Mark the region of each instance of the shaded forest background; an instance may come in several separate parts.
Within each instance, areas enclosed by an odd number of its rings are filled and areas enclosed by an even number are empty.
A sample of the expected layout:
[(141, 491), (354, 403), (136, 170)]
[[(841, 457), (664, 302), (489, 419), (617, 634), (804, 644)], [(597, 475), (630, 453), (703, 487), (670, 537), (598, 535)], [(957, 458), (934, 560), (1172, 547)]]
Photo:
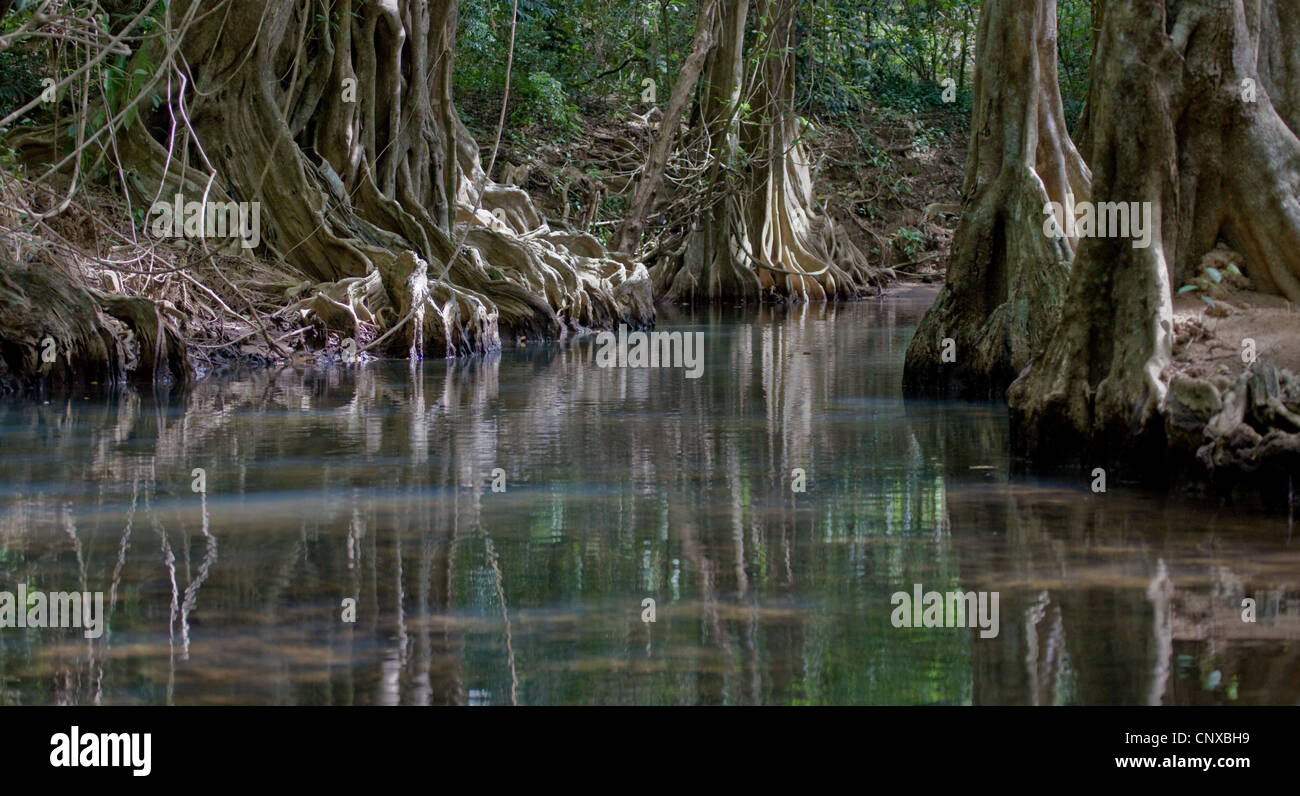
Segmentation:
[[(824, 0), (799, 4), (796, 108), (817, 126), (810, 145), (824, 156), (821, 190), (834, 212), (857, 215), (887, 243), (859, 230), (863, 244), (881, 261), (901, 263), (947, 249), (952, 222), (923, 212), (931, 203), (957, 202), (969, 119), (979, 0)], [(527, 169), (526, 184), (551, 217), (594, 218), (593, 234), (606, 240), (627, 207), (627, 194), (603, 192), (593, 207), (597, 182), (644, 159), (644, 151), (616, 145), (620, 136), (634, 139), (650, 106), (640, 101), (645, 78), (653, 78), (663, 99), (689, 50), (698, 3), (669, 0), (613, 4), (598, 2), (555, 3), (520, 0), (516, 68), (511, 81), (509, 121), (503, 140), (505, 161)], [(462, 9), (454, 92), (463, 118), (480, 142), (490, 140), (502, 98), (511, 4), (504, 0)], [(1091, 0), (1067, 0), (1058, 7), (1061, 86), (1069, 120), (1078, 121), (1086, 98), (1091, 39)], [(953, 91), (945, 98), (945, 80), (951, 78)]]
[[(652, 327), (662, 303), (798, 303), (875, 297), (902, 278), (943, 284), (908, 348), (903, 384), (906, 395), (1008, 401), (1015, 450), (1029, 460), (1131, 461), (1145, 475), (1169, 453), (1204, 470), (1268, 471), (1272, 490), (1291, 493), (1300, 447), (1300, 334), (1293, 305), (1300, 300), (1300, 30), (1279, 0), (880, 0), (654, 0), (612, 4), (587, 0), (407, 0), (14, 2), (0, 2), (0, 331), (0, 385), (9, 390), (126, 382), (182, 381), (236, 364), (355, 362), (356, 356), (456, 357), (619, 326)], [(211, 206), (259, 205), (260, 237), (254, 250), (202, 235), (158, 236), (153, 211), (175, 195)], [(1151, 246), (1131, 246), (1125, 235), (1047, 234), (1042, 208), (1080, 201), (1151, 212)]]
[[(410, 32), (388, 17), (397, 38), (385, 49), (380, 4), (316, 3), (274, 18), (261, 3), (208, 6), (161, 2), (20, 2), (0, 6), (0, 102), (6, 211), (0, 219), (17, 265), (36, 257), (117, 298), (77, 296), (77, 281), (10, 285), (6, 324), (27, 346), (7, 357), (10, 371), (37, 370), (38, 343), (51, 336), (60, 343), (55, 383), (109, 367), (108, 378), (185, 378), (225, 365), (322, 354), (337, 359), (345, 337), (381, 354), (468, 353), (622, 320), (651, 323), (650, 299), (847, 297), (872, 293), (899, 276), (940, 276), (958, 206), (979, 12), (978, 2), (538, 2), (402, 4), (453, 24), (456, 36), (397, 68), (446, 81), (455, 111), (424, 108), (413, 119), (429, 139), (462, 147), (450, 156), (412, 150), (437, 185), (396, 186), (394, 150), (405, 146), (380, 99), (361, 113), (371, 175), (318, 131), (340, 129), (340, 112), (319, 80), (331, 35), (343, 41), (342, 11), (352, 14), (352, 37), (371, 36), (375, 50), (354, 52), (352, 64), (381, 78), (361, 92), (402, 91), (381, 81)], [(202, 251), (148, 239), (148, 206), (175, 190), (207, 196), (216, 186), (236, 198), (261, 198), (265, 210), (316, 189), (326, 204), (274, 219), (256, 259), (239, 250)], [(206, 101), (216, 117), (251, 100), (210, 95), (192, 85), (236, 67), (211, 54), (263, 42), (276, 24), (283, 39), (272, 52), (283, 93), (268, 102), (289, 120), (299, 156), (286, 158), (265, 120), (255, 132), (200, 123)], [(690, 61), (702, 21), (740, 33), (733, 97), (710, 97), (721, 49), (715, 34), (705, 76), (685, 87), (681, 137), (667, 139), (661, 169), (632, 225), (629, 209), (655, 143), (676, 81)], [(1074, 0), (1059, 7), (1063, 96), (1073, 119), (1084, 105), (1091, 34), (1091, 4)], [(697, 232), (700, 210), (781, 180), (771, 164), (796, 148), (786, 169), (796, 172), (770, 208), (717, 210), (716, 232)], [(396, 201), (423, 221), (421, 232), (358, 199), (358, 191), (378, 193), (370, 205)], [(503, 231), (525, 238), (545, 226), (549, 251), (488, 235)], [(64, 307), (55, 324), (23, 315), (35, 303)], [(708, 151), (713, 133), (735, 139), (728, 155)], [(423, 286), (404, 284), (422, 261), (434, 264)], [(265, 195), (268, 173), (289, 184), (284, 196)], [(249, 35), (237, 45), (230, 32), (242, 11)], [(754, 137), (780, 127), (785, 139), (770, 146)], [(762, 251), (771, 226), (790, 237)], [(152, 307), (120, 297), (157, 299), (162, 314), (154, 323)], [(583, 257), (602, 260), (593, 277), (581, 274)], [(386, 251), (355, 253), (357, 237)], [(41, 101), (50, 81), (58, 81), (56, 102)], [(652, 290), (637, 275), (640, 262), (651, 268)], [(703, 119), (730, 101), (730, 118)], [(78, 315), (81, 304), (99, 305), (95, 318)], [(500, 276), (502, 265), (515, 265), (523, 277)], [(207, 49), (182, 59), (190, 40)], [(268, 137), (273, 144), (265, 158), (253, 156)], [(174, 165), (199, 172), (176, 180)], [(221, 16), (217, 38), (203, 27)]]

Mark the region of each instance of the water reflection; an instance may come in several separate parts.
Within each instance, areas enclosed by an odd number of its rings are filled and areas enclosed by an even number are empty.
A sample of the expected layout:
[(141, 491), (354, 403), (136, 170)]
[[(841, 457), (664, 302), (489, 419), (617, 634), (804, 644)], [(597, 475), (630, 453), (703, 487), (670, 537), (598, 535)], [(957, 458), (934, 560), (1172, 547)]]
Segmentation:
[[(661, 328), (705, 332), (705, 376), (687, 380), (681, 370), (599, 369), (592, 338), (464, 362), (389, 363), (346, 370), (292, 369), (205, 382), (182, 394), (62, 399), (0, 406), (0, 589), (104, 590), (110, 629), (93, 641), (75, 631), (0, 629), (0, 703), (536, 704), (541, 703), (1295, 703), (1299, 699), (1300, 565), (1285, 524), (1179, 499), (1008, 476), (1005, 412), (996, 406), (901, 402), (902, 354), (927, 297), (903, 297), (846, 306), (706, 313), (669, 319)], [(939, 589), (1000, 592), (1000, 634), (983, 640), (973, 628), (893, 628), (889, 596), (916, 583)], [(1245, 596), (1257, 600), (1258, 622), (1240, 621)], [(643, 599), (655, 599), (656, 622), (642, 622)], [(207, 492), (194, 493), (195, 469), (203, 470)], [(808, 491), (791, 491), (801, 468)]]

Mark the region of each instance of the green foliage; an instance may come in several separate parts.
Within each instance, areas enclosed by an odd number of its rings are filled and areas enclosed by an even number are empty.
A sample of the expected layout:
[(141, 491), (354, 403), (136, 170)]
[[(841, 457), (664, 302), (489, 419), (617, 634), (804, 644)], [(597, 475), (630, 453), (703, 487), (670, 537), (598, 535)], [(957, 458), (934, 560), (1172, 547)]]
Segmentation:
[(530, 74), (515, 87), (517, 104), (510, 118), (512, 124), (524, 126), (542, 124), (568, 131), (576, 131), (579, 127), (579, 108), (570, 101), (563, 85), (547, 72), (537, 71)]
[(0, 53), (0, 115), (7, 115), (40, 94), (43, 89), (41, 78), (43, 65), (35, 53), (26, 48), (15, 48)]
[(1081, 114), (1086, 100), (1091, 52), (1091, 0), (1058, 0), (1058, 72), (1066, 121), (1073, 125)]
[[(104, 90), (104, 99), (108, 112), (115, 116), (136, 99), (156, 69), (148, 58), (148, 48), (142, 48), (134, 57), (122, 55), (110, 60), (104, 68), (103, 86)], [(122, 122), (123, 129), (128, 129), (138, 118), (143, 105), (145, 112), (159, 105), (161, 98), (155, 93), (150, 104), (137, 103), (128, 110)], [(105, 113), (100, 113), (91, 127), (97, 127), (103, 124)]]
[[(974, 44), (981, 6), (980, 0), (803, 0), (797, 9), (797, 112), (811, 119), (853, 120), (866, 110), (888, 109), (912, 118), (940, 111), (940, 128), (964, 125), (969, 117), (976, 54)], [(689, 49), (700, 0), (520, 0), (509, 114), (510, 127), (541, 126), (563, 133), (577, 129), (579, 114), (614, 115), (646, 110), (640, 101), (642, 79), (655, 79), (661, 106)], [(460, 6), (454, 92), (463, 117), (475, 133), (483, 137), (494, 131), (504, 87), (513, 0), (488, 0)], [(1086, 96), (1091, 40), (1091, 0), (1058, 0), (1060, 77), (1067, 119), (1077, 120)], [(762, 51), (756, 12), (750, 20), (750, 52)]]
[[(29, 39), (0, 53), (0, 116), (6, 116), (39, 95), (43, 91), (42, 79), (48, 71), (46, 66), (47, 48), (39, 46)], [(12, 33), (30, 14), (11, 13), (0, 21), (0, 33)]]
[[(1222, 297), (1222, 290), (1221, 286), (1224, 280), (1223, 272), (1217, 267), (1206, 265), (1197, 277), (1177, 290), (1177, 295), (1183, 295), (1196, 292), (1201, 300), (1211, 307), (1216, 307), (1215, 296)], [(1244, 276), (1236, 264), (1228, 263), (1224, 269), (1234, 277), (1244, 280)]]
[[(942, 109), (964, 119), (969, 117), (976, 54), (974, 46), (981, 5), (978, 0), (808, 0), (800, 5), (799, 98), (801, 112), (814, 116), (850, 117), (873, 101), (875, 106), (914, 115)], [(1067, 119), (1077, 120), (1086, 98), (1091, 42), (1091, 0), (1058, 0), (1058, 38), (1061, 86)], [(945, 80), (954, 91), (944, 98)]]
[(915, 260), (924, 249), (925, 237), (924, 232), (908, 227), (901, 227), (895, 231), (893, 238), (894, 245), (906, 256), (909, 261)]
[[(800, 102), (803, 110), (814, 115), (851, 116), (870, 103), (914, 115), (933, 109), (945, 109), (964, 117), (969, 111), (969, 85), (974, 66), (974, 36), (978, 13), (976, 0), (914, 0), (905, 3), (894, 0), (814, 0), (803, 4), (800, 25)], [(944, 80), (951, 80), (954, 96), (945, 103)]]
[[(511, 88), (510, 127), (539, 125), (563, 132), (576, 130), (579, 112), (615, 113), (630, 108), (643, 111), (639, 99), (644, 78), (656, 79), (660, 98), (666, 96), (693, 34), (697, 3), (693, 0), (637, 0), (612, 4), (604, 0), (520, 0)], [(472, 131), (482, 136), (494, 128), (504, 88), (511, 19), (512, 0), (491, 0), (460, 6), (454, 89), (458, 108)]]
[(0, 172), (11, 174), (15, 174), (19, 173), (21, 166), (21, 162), (17, 152), (10, 147), (0, 142)]

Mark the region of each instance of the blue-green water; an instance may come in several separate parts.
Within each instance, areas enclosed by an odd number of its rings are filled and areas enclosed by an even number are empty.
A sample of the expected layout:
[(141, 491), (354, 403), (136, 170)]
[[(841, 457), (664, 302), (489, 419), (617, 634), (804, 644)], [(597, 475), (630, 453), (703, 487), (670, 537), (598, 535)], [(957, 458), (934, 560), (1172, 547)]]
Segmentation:
[[(899, 387), (905, 346), (932, 293), (906, 293), (881, 301), (783, 310), (716, 311), (666, 318), (660, 329), (704, 333), (704, 373), (690, 380), (681, 369), (599, 368), (593, 338), (514, 350), (486, 359), (291, 369), (205, 380), (186, 393), (0, 404), (0, 590), (103, 591), (109, 628), (96, 640), (75, 629), (0, 628), (0, 703), (386, 704), (1295, 703), (1300, 699), (1300, 554), (1285, 517), (1257, 517), (1175, 496), (1140, 493), (1115, 483), (1094, 494), (1090, 478), (1034, 479), (1011, 475), (1003, 406), (902, 401)], [(969, 627), (894, 627), (891, 597), (918, 584), (927, 590), (998, 592), (998, 636)], [(1241, 621), (1244, 598), (1256, 600), (1256, 622)], [(206, 491), (193, 491), (201, 467)]]

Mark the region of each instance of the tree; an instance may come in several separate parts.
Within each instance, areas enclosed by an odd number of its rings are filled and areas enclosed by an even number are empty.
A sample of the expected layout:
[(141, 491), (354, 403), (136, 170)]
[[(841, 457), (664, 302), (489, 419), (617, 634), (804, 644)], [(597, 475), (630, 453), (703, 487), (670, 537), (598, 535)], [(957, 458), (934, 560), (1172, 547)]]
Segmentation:
[(693, 43), (676, 81), (660, 127), (652, 145), (650, 155), (642, 176), (636, 187), (627, 212), (612, 245), (615, 251), (634, 251), (639, 242), (652, 201), (661, 184), (671, 149), (675, 143), (683, 114), (694, 92), (708, 55), (715, 45), (714, 36), (719, 0), (703, 0), (698, 15)]
[(1056, 326), (1076, 239), (1044, 235), (1044, 207), (1049, 202), (1066, 203), (1068, 193), (1080, 201), (1088, 198), (1091, 175), (1068, 135), (1057, 78), (1056, 0), (986, 0), (980, 19), (972, 110), (972, 140), (963, 189), (963, 207), (953, 244), (946, 284), (920, 324), (907, 352), (904, 383), (906, 393), (973, 398), (998, 398)]
[(717, 47), (708, 56), (697, 118), (710, 148), (705, 180), (706, 194), (682, 256), (654, 266), (655, 293), (672, 300), (776, 297), (809, 300), (852, 297), (864, 293), (875, 278), (872, 268), (841, 227), (815, 207), (807, 154), (801, 139), (807, 131), (794, 111), (796, 0), (761, 0), (757, 6), (758, 29), (748, 61), (744, 47), (750, 0), (723, 0)]
[[(157, 107), (153, 112), (119, 115), (109, 106), (100, 146), (122, 173), (133, 202), (145, 206), (180, 193), (188, 200), (260, 202), (261, 255), (304, 282), (304, 298), (292, 305), (340, 332), (391, 350), (422, 357), (427, 346), (442, 357), (498, 348), (502, 330), (530, 336), (558, 336), (571, 329), (653, 321), (648, 275), (642, 267), (609, 256), (593, 238), (550, 230), (522, 189), (495, 184), (479, 163), (478, 147), (456, 113), (451, 94), (458, 6), (457, 0), (337, 0), (199, 3), (147, 0), (122, 34), (139, 33), (150, 20), (159, 31), (128, 51), (124, 72), (148, 76), (131, 104), (153, 95)], [(248, 275), (230, 278), (235, 290), (266, 288)], [(46, 128), (20, 137), (27, 146), (60, 132)], [(94, 118), (97, 108), (79, 107), (82, 119)], [(111, 43), (117, 53), (128, 39)]]
[(1009, 390), (1014, 447), (1024, 455), (1043, 460), (1082, 449), (1093, 455), (1147, 461), (1164, 455), (1164, 426), (1160, 421), (1167, 394), (1173, 330), (1171, 290), (1221, 238), (1246, 256), (1246, 273), (1261, 286), (1300, 301), (1300, 207), (1293, 198), (1300, 192), (1300, 142), (1273, 102), (1268, 87), (1281, 68), (1263, 55), (1297, 51), (1296, 26), (1267, 23), (1268, 4), (1247, 0), (1108, 0), (1104, 8), (1089, 98), (1094, 200), (1151, 203), (1154, 228), (1150, 248), (1137, 248), (1126, 238), (1088, 238), (1079, 245), (1061, 320), (1044, 351)]

